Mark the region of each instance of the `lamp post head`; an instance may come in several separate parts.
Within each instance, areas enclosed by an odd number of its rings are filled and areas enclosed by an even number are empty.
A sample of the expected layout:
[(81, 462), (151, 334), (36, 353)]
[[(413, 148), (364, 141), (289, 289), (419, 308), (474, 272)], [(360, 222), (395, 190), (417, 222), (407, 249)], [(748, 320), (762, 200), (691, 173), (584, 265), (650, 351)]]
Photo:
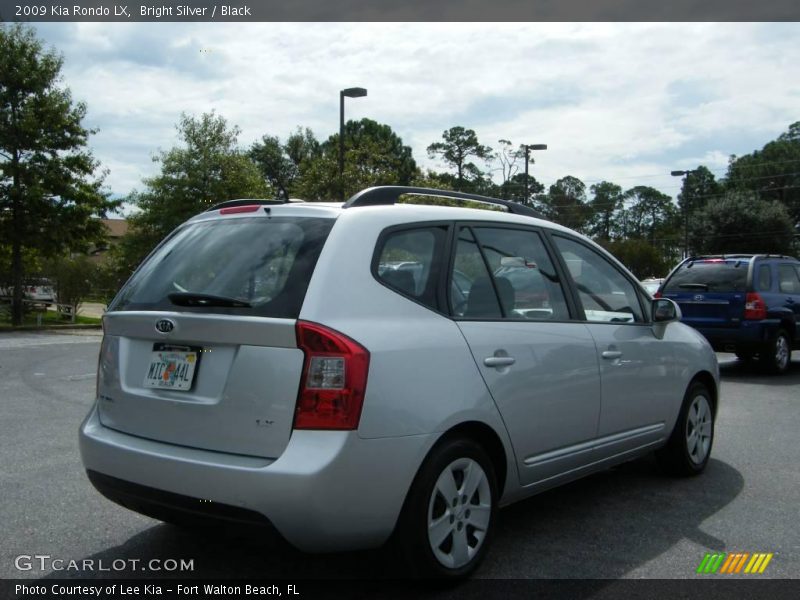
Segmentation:
[(547, 144), (526, 144), (525, 147), (530, 150), (547, 150)]
[(364, 88), (356, 87), (348, 88), (340, 91), (341, 95), (346, 97), (355, 98), (367, 96), (367, 90)]

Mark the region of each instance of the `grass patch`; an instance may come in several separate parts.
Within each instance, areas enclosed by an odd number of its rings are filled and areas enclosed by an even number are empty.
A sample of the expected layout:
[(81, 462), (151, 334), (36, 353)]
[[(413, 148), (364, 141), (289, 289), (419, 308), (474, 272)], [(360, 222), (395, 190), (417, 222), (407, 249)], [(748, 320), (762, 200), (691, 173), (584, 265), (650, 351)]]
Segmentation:
[[(22, 326), (30, 326), (34, 327), (38, 325), (37, 315), (41, 315), (41, 325), (44, 327), (55, 325), (70, 325), (72, 324), (69, 318), (64, 318), (55, 311), (48, 310), (43, 312), (27, 311), (24, 316)], [(11, 317), (8, 305), (0, 307), (0, 329), (11, 328)], [(78, 315), (74, 324), (83, 325), (98, 325), (102, 323), (100, 318), (89, 317)]]

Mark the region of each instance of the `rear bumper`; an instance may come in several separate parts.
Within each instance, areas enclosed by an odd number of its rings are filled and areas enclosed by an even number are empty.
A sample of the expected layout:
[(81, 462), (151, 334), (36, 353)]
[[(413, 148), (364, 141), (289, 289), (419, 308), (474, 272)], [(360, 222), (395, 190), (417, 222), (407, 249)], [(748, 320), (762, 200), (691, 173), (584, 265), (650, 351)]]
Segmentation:
[(722, 352), (740, 352), (744, 351), (757, 352), (775, 335), (779, 327), (779, 321), (742, 321), (736, 328), (706, 327), (686, 321), (686, 323), (699, 331), (709, 342), (715, 351)]
[(381, 546), (391, 534), (414, 476), (432, 442), (432, 436), (408, 436), (396, 438), (362, 439), (354, 431), (295, 431), (283, 454), (276, 460), (219, 453), (167, 444), (126, 434), (103, 427), (94, 408), (81, 426), (79, 435), (82, 460), (96, 488), (112, 500), (137, 511), (157, 517), (159, 506), (169, 512), (211, 517), (248, 524), (273, 526), (289, 543), (304, 551), (337, 551)]

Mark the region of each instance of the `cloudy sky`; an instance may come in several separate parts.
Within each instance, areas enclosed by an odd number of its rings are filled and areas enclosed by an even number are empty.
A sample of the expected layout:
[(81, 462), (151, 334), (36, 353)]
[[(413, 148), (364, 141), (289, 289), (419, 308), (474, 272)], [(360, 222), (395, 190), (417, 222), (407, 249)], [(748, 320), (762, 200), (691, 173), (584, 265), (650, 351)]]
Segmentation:
[(159, 150), (177, 144), (175, 125), (181, 113), (200, 114), (213, 109), (243, 130), (238, 141), (246, 148), (266, 133), (286, 138), (298, 125), (310, 127), (321, 140), (338, 129), (338, 91), (345, 87), (367, 87), (368, 97), (346, 101), (347, 119), (370, 118), (390, 125), (412, 149), (419, 165), (444, 168), (426, 157), (425, 148), (454, 124), (474, 129), (482, 143), (493, 146), (501, 138), (518, 143), (547, 143), (549, 150), (535, 153), (534, 176), (547, 185), (568, 174), (590, 184), (606, 179), (623, 186), (650, 185), (676, 196), (681, 182), (668, 171), (705, 165), (722, 177), (729, 156), (757, 150), (800, 119), (799, 24), (667, 23), (639, 24), (450, 24), (131, 23), (51, 23), (36, 25), (42, 39), (65, 55), (64, 81), (88, 107), (87, 125), (101, 129), (91, 142), (96, 156), (109, 171), (108, 186), (116, 196), (125, 196), (158, 168), (150, 158)]

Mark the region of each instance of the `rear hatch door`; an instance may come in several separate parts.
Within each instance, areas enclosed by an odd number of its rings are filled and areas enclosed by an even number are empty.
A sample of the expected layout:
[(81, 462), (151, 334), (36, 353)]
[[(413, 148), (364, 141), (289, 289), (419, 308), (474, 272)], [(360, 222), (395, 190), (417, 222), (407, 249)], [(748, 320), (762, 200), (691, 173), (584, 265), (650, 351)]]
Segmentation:
[(100, 420), (106, 426), (133, 435), (179, 445), (230, 453), (275, 458), (283, 452), (291, 434), (304, 357), (296, 342), (295, 325), (317, 259), (334, 219), (267, 216), (262, 213), (210, 219), (184, 225), (162, 244), (137, 271), (110, 306), (104, 321), (105, 335), (101, 351), (98, 400)]
[(673, 300), (680, 305), (683, 322), (698, 328), (725, 328), (738, 327), (744, 315), (748, 277), (749, 261), (744, 258), (727, 259), (723, 258), (711, 258), (692, 261), (685, 263), (669, 277), (662, 287), (662, 296)]

